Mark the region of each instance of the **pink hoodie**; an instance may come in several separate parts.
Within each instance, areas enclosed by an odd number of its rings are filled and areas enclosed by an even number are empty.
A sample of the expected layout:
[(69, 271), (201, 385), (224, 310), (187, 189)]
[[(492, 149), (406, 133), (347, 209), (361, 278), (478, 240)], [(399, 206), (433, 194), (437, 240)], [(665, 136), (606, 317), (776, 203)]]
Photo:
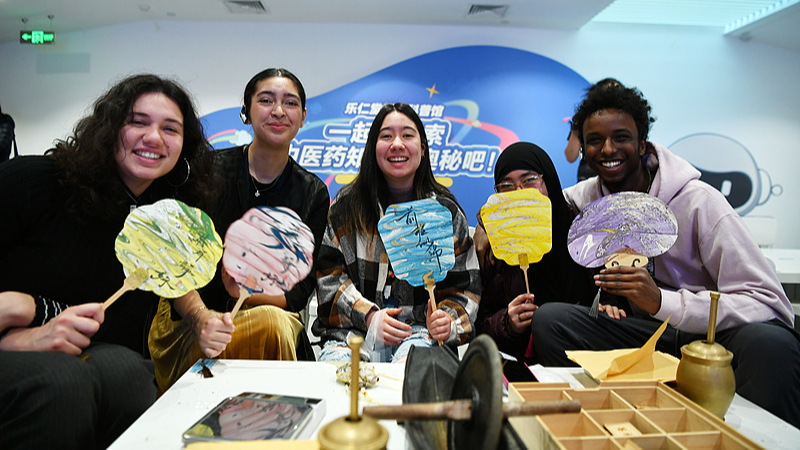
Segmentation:
[[(794, 311), (777, 277), (751, 236), (744, 223), (719, 191), (699, 180), (700, 173), (689, 163), (658, 144), (654, 144), (659, 169), (656, 173), (649, 193), (664, 201), (678, 219), (678, 238), (672, 248), (664, 254), (655, 258), (655, 277), (662, 287), (662, 307), (653, 317), (660, 320), (669, 318), (672, 326), (686, 332), (702, 334), (707, 332), (709, 315), (710, 291), (715, 290), (721, 293), (717, 319), (717, 329), (722, 330), (748, 323), (762, 322), (777, 318), (792, 328), (794, 321)], [(578, 212), (595, 200), (609, 193), (596, 176), (564, 190), (565, 198)]]

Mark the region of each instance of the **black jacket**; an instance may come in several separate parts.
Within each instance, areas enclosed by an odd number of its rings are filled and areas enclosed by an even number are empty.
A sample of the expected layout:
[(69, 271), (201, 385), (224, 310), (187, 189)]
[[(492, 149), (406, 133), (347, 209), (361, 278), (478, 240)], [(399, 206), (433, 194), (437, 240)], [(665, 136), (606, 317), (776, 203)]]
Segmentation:
[[(241, 218), (246, 211), (256, 206), (285, 206), (296, 212), (304, 223), (309, 226), (315, 238), (314, 258), (315, 266), (326, 225), (330, 199), (326, 185), (318, 177), (297, 164), (291, 156), (284, 170), (277, 180), (267, 189), (260, 189), (260, 197), (255, 196), (255, 186), (250, 176), (246, 153), (243, 146), (216, 151), (214, 164), (222, 179), (218, 205), (210, 214), (215, 224), (216, 230), (223, 239), (228, 228), (232, 223)], [(225, 311), (230, 309), (228, 301), (230, 297), (225, 290), (220, 275), (222, 267), (221, 263), (214, 278), (200, 293), (207, 306), (218, 311)], [(303, 310), (307, 305), (309, 297), (316, 286), (316, 269), (312, 268), (311, 272), (306, 278), (285, 294), (289, 310), (295, 312)]]

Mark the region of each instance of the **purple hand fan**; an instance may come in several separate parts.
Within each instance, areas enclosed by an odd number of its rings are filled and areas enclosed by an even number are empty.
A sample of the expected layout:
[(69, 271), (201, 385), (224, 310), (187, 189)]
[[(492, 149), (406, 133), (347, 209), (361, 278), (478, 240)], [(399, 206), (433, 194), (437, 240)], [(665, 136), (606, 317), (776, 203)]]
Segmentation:
[[(600, 267), (611, 259), (617, 259), (620, 254), (626, 255), (623, 260), (631, 258), (627, 255), (636, 254), (648, 257), (657, 256), (667, 251), (676, 241), (678, 230), (676, 218), (667, 205), (657, 198), (644, 193), (634, 192), (622, 192), (603, 197), (584, 208), (571, 225), (568, 236), (568, 250), (572, 258), (580, 265), (591, 268)], [(596, 317), (599, 298), (599, 289), (590, 315)]]

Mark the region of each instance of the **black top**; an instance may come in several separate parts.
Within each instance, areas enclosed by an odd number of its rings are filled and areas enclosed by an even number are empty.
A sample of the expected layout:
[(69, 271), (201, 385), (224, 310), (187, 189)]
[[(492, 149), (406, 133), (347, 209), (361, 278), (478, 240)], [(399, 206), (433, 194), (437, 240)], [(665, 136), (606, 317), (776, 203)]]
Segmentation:
[[(56, 159), (44, 156), (22, 156), (0, 164), (0, 254), (0, 291), (19, 291), (35, 296), (39, 295), (69, 306), (92, 302), (103, 302), (122, 286), (125, 278), (122, 265), (115, 256), (115, 240), (123, 225), (129, 211), (110, 211), (105, 219), (80, 222), (64, 208), (70, 189), (59, 182), (63, 175)], [(157, 303), (159, 297), (147, 291), (135, 290), (126, 293), (105, 312), (105, 320), (91, 341), (123, 345), (145, 355), (147, 333), (151, 318), (150, 313)], [(151, 193), (146, 192), (138, 199), (140, 204), (152, 203)]]
[[(228, 227), (235, 221), (241, 218), (247, 210), (259, 206), (285, 206), (296, 212), (304, 223), (311, 229), (315, 239), (314, 258), (315, 267), (327, 220), (330, 199), (326, 185), (316, 176), (299, 165), (290, 156), (286, 166), (280, 176), (268, 187), (259, 186), (259, 197), (254, 196), (256, 188), (249, 172), (247, 156), (243, 146), (215, 151), (215, 167), (223, 179), (218, 205), (210, 214), (219, 235), (224, 239)], [(220, 262), (217, 272), (211, 283), (200, 291), (202, 298), (207, 306), (218, 311), (229, 310), (233, 302), (228, 302), (230, 296), (224, 288), (221, 278), (222, 263)], [(298, 312), (307, 306), (309, 296), (316, 287), (316, 269), (312, 267), (311, 274), (285, 294), (289, 311)]]
[[(572, 219), (572, 214), (562, 192), (561, 183), (554, 165), (544, 150), (532, 143), (519, 142), (511, 145), (502, 152), (495, 165), (495, 182), (499, 182), (505, 175), (514, 170), (527, 169), (542, 174), (552, 208), (552, 248), (540, 261), (531, 263), (527, 271), (530, 291), (535, 296), (534, 303), (539, 306), (549, 302), (561, 302), (590, 304), (596, 291), (588, 271), (573, 261), (568, 252), (567, 238)], [(520, 335), (514, 335), (507, 329), (508, 305), (515, 297), (526, 292), (524, 275), (521, 267), (508, 265), (499, 258), (492, 267), (487, 251), (482, 272), (482, 293), (477, 322), (478, 333), (487, 333), (493, 337), (501, 350), (522, 359), (530, 338), (530, 331)]]

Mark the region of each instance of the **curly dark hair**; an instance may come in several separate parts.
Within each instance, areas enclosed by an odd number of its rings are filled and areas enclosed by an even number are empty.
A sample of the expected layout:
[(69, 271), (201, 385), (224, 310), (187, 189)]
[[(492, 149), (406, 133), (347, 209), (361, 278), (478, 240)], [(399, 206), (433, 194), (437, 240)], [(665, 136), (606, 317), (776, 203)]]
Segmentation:
[(638, 89), (634, 88), (626, 88), (620, 84), (608, 86), (602, 89), (590, 89), (585, 99), (578, 107), (572, 118), (575, 129), (579, 131), (578, 135), (582, 148), (584, 144), (583, 128), (586, 120), (597, 111), (608, 109), (616, 109), (631, 115), (636, 125), (638, 133), (638, 141), (647, 141), (651, 125), (656, 120), (651, 115), (651, 107)]
[[(615, 78), (607, 77), (586, 88), (586, 93), (583, 98), (598, 90), (605, 89), (612, 86), (625, 86)], [(578, 132), (583, 131), (577, 127), (573, 118), (570, 122), (571, 132), (580, 133)]]
[[(180, 159), (170, 173), (154, 181), (146, 193), (147, 197), (143, 201), (154, 201), (166, 198), (176, 198), (204, 210), (213, 206), (218, 179), (213, 168), (213, 155), (205, 138), (202, 123), (198, 117), (192, 100), (186, 91), (174, 81), (151, 74), (137, 74), (121, 80), (95, 101), (91, 114), (81, 119), (76, 125), (71, 136), (64, 140), (56, 141), (55, 147), (46, 152), (58, 161), (64, 173), (61, 184), (70, 189), (72, 193), (65, 206), (75, 217), (86, 221), (129, 213), (130, 202), (115, 159), (121, 132), (132, 110), (134, 104), (143, 94), (154, 93), (163, 94), (175, 102), (183, 115), (183, 146)], [(185, 159), (189, 162), (190, 174), (187, 180)]]
[(413, 194), (414, 200), (426, 198), (432, 193), (450, 198), (457, 206), (457, 201), (450, 191), (435, 180), (431, 167), (428, 142), (423, 123), (411, 106), (405, 103), (384, 104), (377, 114), (370, 128), (361, 161), (359, 172), (354, 181), (344, 188), (333, 206), (342, 217), (341, 221), (345, 232), (360, 231), (368, 234), (373, 232), (378, 223), (382, 212), (380, 208), (386, 209), (392, 202), (386, 178), (378, 166), (376, 152), (378, 137), (385, 118), (391, 112), (398, 112), (408, 117), (415, 125), (420, 136), (421, 148), (424, 153), (419, 166), (415, 172), (413, 183)]

